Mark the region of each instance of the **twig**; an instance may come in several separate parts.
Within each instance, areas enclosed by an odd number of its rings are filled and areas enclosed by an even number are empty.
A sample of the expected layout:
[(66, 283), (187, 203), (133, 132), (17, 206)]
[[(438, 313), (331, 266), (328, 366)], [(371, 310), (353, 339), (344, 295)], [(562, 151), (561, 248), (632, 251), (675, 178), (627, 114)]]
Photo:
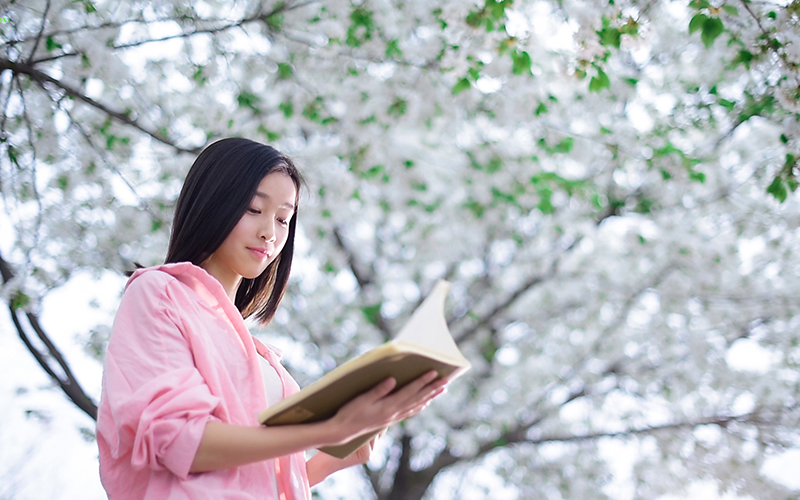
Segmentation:
[(46, 84), (50, 84), (60, 89), (70, 96), (86, 103), (122, 123), (132, 127), (160, 142), (182, 153), (198, 154), (202, 147), (186, 148), (179, 146), (156, 132), (149, 130), (124, 113), (113, 110), (107, 106), (87, 96), (64, 82), (52, 77), (30, 65), (11, 61), (0, 57), (0, 73), (7, 69), (18, 75), (23, 74), (27, 75), (39, 84), (43, 89), (47, 90)]

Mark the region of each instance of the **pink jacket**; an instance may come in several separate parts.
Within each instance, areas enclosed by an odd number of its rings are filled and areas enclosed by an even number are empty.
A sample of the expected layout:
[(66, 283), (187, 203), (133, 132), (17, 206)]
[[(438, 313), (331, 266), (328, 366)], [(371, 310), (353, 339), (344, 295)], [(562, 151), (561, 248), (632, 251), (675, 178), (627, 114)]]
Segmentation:
[(239, 467), (190, 475), (189, 470), (207, 422), (212, 420), (241, 425), (258, 426), (257, 413), (267, 407), (264, 384), (256, 356), (260, 354), (276, 369), (283, 383), (284, 397), (298, 391), (297, 385), (279, 362), (279, 354), (254, 339), (247, 329), (239, 312), (227, 297), (220, 283), (202, 269), (189, 263), (176, 263), (138, 270), (129, 280), (116, 316), (106, 355), (97, 424), (101, 480), (111, 500), (205, 500), (251, 500), (255, 499), (308, 500), (310, 496), (303, 453)]

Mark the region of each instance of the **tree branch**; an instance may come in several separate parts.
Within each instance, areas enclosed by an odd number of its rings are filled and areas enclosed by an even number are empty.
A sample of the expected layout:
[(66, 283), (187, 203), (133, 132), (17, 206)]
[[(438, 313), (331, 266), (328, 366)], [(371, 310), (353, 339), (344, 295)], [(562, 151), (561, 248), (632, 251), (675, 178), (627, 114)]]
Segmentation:
[(479, 322), (454, 337), (459, 343), (466, 341), (477, 333), (480, 329), (485, 327), (509, 308), (522, 296), (538, 285), (552, 279), (556, 274), (562, 256), (574, 248), (581, 239), (577, 238), (566, 247), (559, 256), (554, 259), (549, 268), (545, 273), (529, 277), (524, 283), (519, 286), (503, 301), (495, 305), (495, 307), (481, 318)]
[[(11, 298), (8, 304), (11, 317), (19, 336), (27, 348), (45, 372), (53, 379), (72, 402), (94, 420), (97, 420), (97, 405), (84, 391), (62, 354), (44, 331), (40, 324), (36, 315), (30, 312), (24, 314), (30, 326), (44, 345), (46, 350), (42, 351), (35, 346), (20, 319), (19, 314), (20, 309), (16, 307)], [(11, 266), (0, 256), (0, 272), (4, 284), (9, 282), (15, 276)], [(50, 360), (54, 361), (63, 374), (58, 374), (50, 364)]]
[[(558, 435), (546, 436), (536, 439), (529, 439), (526, 434), (534, 424), (519, 427), (504, 433), (497, 439), (483, 444), (476, 453), (467, 459), (475, 460), (499, 448), (503, 448), (515, 444), (527, 443), (535, 445), (550, 443), (563, 443), (592, 441), (604, 438), (614, 438), (656, 433), (661, 431), (692, 428), (704, 425), (716, 425), (725, 428), (732, 423), (738, 422), (745, 423), (770, 424), (774, 422), (760, 418), (764, 413), (771, 410), (764, 408), (760, 408), (744, 414), (734, 415), (715, 415), (694, 420), (675, 421), (665, 424), (630, 428), (619, 431), (604, 431), (575, 435)], [(430, 468), (437, 471), (466, 459), (463, 457), (454, 457), (449, 450), (445, 450), (437, 459)], [(780, 409), (782, 413), (798, 409), (798, 403), (793, 403)]]
[[(364, 271), (361, 263), (359, 263), (355, 253), (346, 243), (340, 231), (339, 227), (334, 227), (333, 232), (336, 245), (345, 255), (347, 259), (348, 265), (358, 284), (363, 298), (365, 289), (369, 286), (374, 284), (374, 269), (369, 272)], [(378, 310), (374, 317), (374, 322), (383, 335), (385, 341), (393, 338), (393, 332), (382, 313)]]
[(156, 132), (149, 130), (124, 113), (110, 109), (109, 107), (87, 96), (73, 87), (57, 79), (50, 76), (31, 65), (15, 62), (5, 58), (0, 58), (0, 73), (8, 69), (16, 75), (26, 75), (38, 83), (43, 89), (47, 90), (46, 84), (52, 85), (66, 93), (66, 94), (95, 108), (112, 118), (126, 125), (133, 127), (154, 139), (182, 153), (198, 154), (202, 148), (184, 148), (165, 138)]
[(35, 39), (34, 45), (28, 58), (27, 63), (30, 64), (32, 62), (39, 45), (45, 28), (47, 24), (47, 16), (50, 10), (51, 4), (50, 0), (47, 0), (44, 12), (42, 16), (40, 28)]

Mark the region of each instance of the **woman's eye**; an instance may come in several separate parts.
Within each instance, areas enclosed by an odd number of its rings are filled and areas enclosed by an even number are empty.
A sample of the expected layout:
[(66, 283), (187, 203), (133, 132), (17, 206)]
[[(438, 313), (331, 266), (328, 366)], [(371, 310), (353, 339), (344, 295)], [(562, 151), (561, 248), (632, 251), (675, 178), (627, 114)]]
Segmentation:
[(253, 208), (248, 208), (248, 212), (254, 214), (260, 214), (261, 212), (260, 210)]
[(288, 225), (288, 221), (284, 219), (278, 218), (277, 220), (282, 226), (286, 226)]

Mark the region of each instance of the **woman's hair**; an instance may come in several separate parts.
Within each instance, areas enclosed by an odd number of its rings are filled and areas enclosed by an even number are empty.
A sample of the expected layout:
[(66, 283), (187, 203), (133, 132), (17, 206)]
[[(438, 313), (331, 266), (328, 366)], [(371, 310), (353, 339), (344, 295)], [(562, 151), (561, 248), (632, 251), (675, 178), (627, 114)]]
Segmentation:
[[(303, 177), (290, 159), (272, 147), (242, 138), (227, 138), (215, 142), (202, 151), (196, 159), (187, 175), (176, 205), (168, 250), (165, 263), (191, 262), (198, 267), (219, 248), (249, 207), (262, 179), (270, 173), (281, 172), (290, 176), (297, 190), (297, 198), (304, 183)], [(298, 198), (295, 199), (295, 214), (290, 221), (287, 241), (281, 252), (262, 274), (253, 279), (243, 278), (237, 291), (234, 303), (245, 319), (254, 314), (261, 324), (268, 324), (274, 316), (287, 286), (292, 261), (297, 221)]]

